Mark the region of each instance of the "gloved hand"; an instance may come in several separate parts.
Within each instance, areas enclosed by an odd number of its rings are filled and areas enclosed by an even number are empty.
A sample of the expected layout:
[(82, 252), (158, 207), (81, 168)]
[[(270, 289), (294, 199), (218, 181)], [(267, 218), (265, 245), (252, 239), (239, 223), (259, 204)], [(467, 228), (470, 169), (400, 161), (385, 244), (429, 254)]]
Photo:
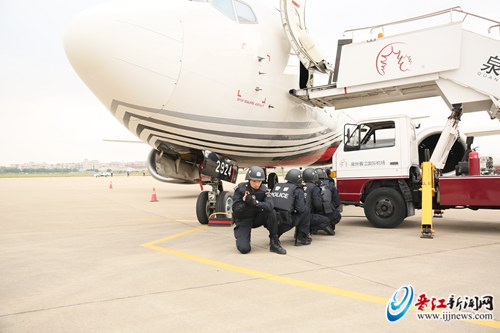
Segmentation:
[(257, 206), (258, 201), (256, 199), (255, 195), (247, 195), (245, 201), (248, 205), (253, 206)]

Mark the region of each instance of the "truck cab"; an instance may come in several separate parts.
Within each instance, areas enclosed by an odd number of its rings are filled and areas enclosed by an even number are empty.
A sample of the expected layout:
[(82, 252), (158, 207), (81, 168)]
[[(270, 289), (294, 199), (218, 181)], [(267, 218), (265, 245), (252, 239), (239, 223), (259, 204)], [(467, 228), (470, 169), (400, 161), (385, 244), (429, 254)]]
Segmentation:
[(408, 216), (414, 215), (415, 203), (415, 198), (419, 196), (418, 189), (420, 178), (420, 170), (415, 126), (407, 115), (399, 115), (366, 119), (356, 124), (345, 124), (344, 129), (344, 138), (333, 159), (333, 169), (336, 173), (338, 189), (341, 201), (345, 204), (352, 204), (364, 207), (366, 216), (371, 223), (378, 227), (392, 228), (398, 225)]

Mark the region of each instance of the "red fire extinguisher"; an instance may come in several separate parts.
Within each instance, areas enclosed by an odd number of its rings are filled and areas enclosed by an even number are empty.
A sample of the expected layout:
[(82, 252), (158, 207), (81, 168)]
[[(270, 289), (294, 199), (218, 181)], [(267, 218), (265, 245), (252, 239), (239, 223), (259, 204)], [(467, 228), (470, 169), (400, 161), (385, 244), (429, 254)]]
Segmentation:
[(480, 175), (480, 160), (478, 152), (474, 151), (471, 151), (469, 154), (469, 175), (475, 176)]

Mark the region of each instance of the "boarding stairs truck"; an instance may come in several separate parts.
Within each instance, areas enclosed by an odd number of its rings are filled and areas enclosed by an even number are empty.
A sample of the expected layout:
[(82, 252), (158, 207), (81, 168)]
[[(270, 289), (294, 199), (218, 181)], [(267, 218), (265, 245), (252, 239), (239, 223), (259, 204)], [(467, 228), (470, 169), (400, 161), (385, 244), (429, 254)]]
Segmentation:
[(426, 180), (422, 176), (418, 154), (417, 139), (414, 122), (406, 115), (392, 115), (364, 120), (356, 124), (345, 124), (344, 129), (344, 137), (333, 158), (333, 170), (336, 174), (337, 185), (341, 201), (345, 205), (362, 206), (368, 221), (377, 227), (390, 228), (398, 226), (406, 217), (414, 215), (415, 209), (423, 209), (423, 197), (422, 188), (425, 182), (429, 182), (432, 188), (432, 210), (442, 210), (454, 208), (487, 209), (500, 209), (500, 176), (480, 174), (480, 160), (475, 151), (470, 153), (468, 172), (442, 175), (438, 172), (431, 172), (431, 179)]
[[(446, 163), (450, 150), (460, 136), (458, 126), (463, 113), (482, 111), (488, 112), (491, 119), (500, 120), (500, 22), (469, 13), (457, 7), (409, 19), (368, 27), (346, 31), (352, 34), (362, 31), (378, 32), (377, 36), (366, 40), (357, 41), (350, 39), (339, 40), (336, 59), (333, 66), (325, 59), (309, 34), (305, 22), (305, 0), (280, 0), (283, 29), (293, 49), (301, 61), (299, 89), (291, 89), (289, 94), (316, 108), (333, 107), (348, 113), (348, 108), (438, 96), (442, 97), (451, 112), (430, 158), (430, 164), (423, 168), (424, 181), (420, 181), (419, 164), (415, 154), (414, 132), (405, 117), (397, 118), (398, 123), (387, 120), (374, 125), (351, 128), (349, 133), (345, 133), (345, 139), (350, 139), (337, 150), (338, 185), (342, 200), (363, 205), (369, 221), (380, 227), (393, 227), (401, 223), (406, 216), (412, 215), (415, 208), (425, 208), (426, 214), (432, 208), (429, 193), (437, 195), (433, 208), (446, 207), (496, 208), (500, 206), (498, 178), (452, 178), (438, 177)], [(384, 128), (392, 125), (396, 135), (394, 145), (385, 138), (366, 136), (380, 126)], [(465, 22), (472, 19), (481, 22), (485, 27), (484, 31), (477, 32), (465, 29)], [(418, 25), (418, 29), (412, 29), (390, 35), (386, 34), (393, 26)], [(314, 86), (314, 73), (328, 74), (328, 84)], [(418, 181), (422, 184), (421, 192), (427, 193), (424, 200), (419, 199)], [(437, 187), (428, 189), (426, 183), (435, 181)], [(368, 150), (369, 143), (374, 145)]]
[[(418, 17), (371, 27), (350, 30), (350, 31), (384, 29), (390, 26), (423, 21), (437, 17), (450, 15), (450, 22), (443, 24), (427, 26), (420, 29), (390, 36), (379, 33), (378, 38), (356, 42), (349, 40), (339, 41), (334, 69), (325, 59), (308, 33), (305, 24), (305, 0), (281, 0), (281, 13), (283, 27), (293, 49), (297, 54), (305, 71), (310, 78), (313, 73), (325, 73), (329, 75), (329, 84), (314, 86), (312, 80), (308, 80), (306, 85), (289, 91), (291, 95), (310, 105), (320, 107), (333, 107), (338, 110), (370, 105), (431, 97), (441, 96), (452, 111), (431, 158), (437, 169), (442, 169), (447, 157), (447, 153), (458, 137), (458, 126), (462, 113), (482, 111), (488, 112), (491, 119), (500, 120), (500, 22), (465, 12), (458, 7)], [(464, 21), (471, 17), (488, 25), (484, 34), (476, 33), (463, 28)], [(461, 17), (459, 21), (453, 20), (456, 15)]]

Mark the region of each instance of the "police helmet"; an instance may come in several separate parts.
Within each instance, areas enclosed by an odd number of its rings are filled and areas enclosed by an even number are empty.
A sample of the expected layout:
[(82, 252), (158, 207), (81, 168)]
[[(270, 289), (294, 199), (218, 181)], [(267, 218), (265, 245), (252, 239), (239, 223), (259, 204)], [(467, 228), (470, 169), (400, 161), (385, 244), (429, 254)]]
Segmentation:
[(291, 183), (297, 185), (301, 185), (303, 180), (301, 171), (297, 169), (292, 169), (288, 171), (284, 179)]
[(313, 168), (306, 168), (303, 172), (303, 180), (306, 182), (310, 182), (314, 183), (318, 181), (319, 178), (318, 175), (317, 171)]
[(326, 179), (327, 177), (327, 176), (325, 172), (322, 168), (317, 168), (316, 170), (318, 174), (319, 179), (322, 180)]
[(255, 166), (253, 166), (249, 168), (246, 175), (245, 180), (251, 180), (264, 181), (265, 179), (265, 175), (264, 171), (261, 167)]

